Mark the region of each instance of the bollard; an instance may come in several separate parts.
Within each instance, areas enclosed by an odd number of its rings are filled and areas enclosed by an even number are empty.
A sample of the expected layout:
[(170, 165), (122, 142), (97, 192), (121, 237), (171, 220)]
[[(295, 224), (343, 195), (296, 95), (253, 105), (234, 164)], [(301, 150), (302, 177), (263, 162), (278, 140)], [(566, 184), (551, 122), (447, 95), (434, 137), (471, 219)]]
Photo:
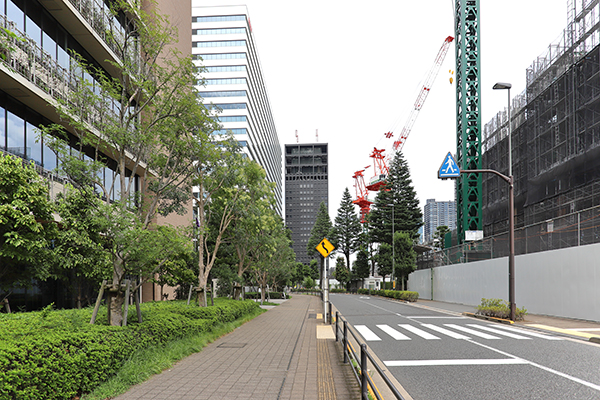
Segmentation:
[(348, 346), (347, 327), (347, 321), (344, 320), (343, 329), (343, 344), (344, 348), (343, 355), (344, 353), (343, 363), (346, 364), (348, 363)]
[(334, 322), (330, 319), (332, 319), (332, 305), (330, 300), (328, 304), (329, 308), (329, 312), (328, 315), (330, 320), (329, 321), (330, 325), (331, 324)]
[(338, 342), (338, 323), (339, 313), (340, 312), (336, 311), (335, 324), (335, 341)]
[(367, 370), (367, 362), (366, 345), (361, 343), (361, 384), (362, 400), (368, 400), (368, 391)]

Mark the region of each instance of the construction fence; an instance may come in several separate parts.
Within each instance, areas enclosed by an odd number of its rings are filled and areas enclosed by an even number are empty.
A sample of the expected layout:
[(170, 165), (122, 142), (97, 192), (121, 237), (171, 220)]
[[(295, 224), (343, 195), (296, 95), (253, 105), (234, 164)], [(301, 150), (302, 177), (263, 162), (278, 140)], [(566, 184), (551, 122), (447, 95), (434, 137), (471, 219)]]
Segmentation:
[[(600, 206), (596, 206), (539, 223), (515, 229), (515, 255), (519, 255), (554, 250), (577, 246), (600, 243)], [(426, 252), (417, 257), (417, 269), (426, 269), (440, 266), (472, 262), (509, 256), (509, 236), (506, 232), (476, 241), (466, 242), (462, 244), (441, 250)]]

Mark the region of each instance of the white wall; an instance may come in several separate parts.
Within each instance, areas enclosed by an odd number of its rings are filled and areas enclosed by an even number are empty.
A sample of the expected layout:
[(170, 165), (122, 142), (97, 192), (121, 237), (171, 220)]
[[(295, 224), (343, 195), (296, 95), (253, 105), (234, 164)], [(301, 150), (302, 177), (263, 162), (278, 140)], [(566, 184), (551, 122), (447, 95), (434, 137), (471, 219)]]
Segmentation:
[[(529, 313), (590, 320), (600, 321), (600, 244), (582, 246), (524, 255), (515, 257), (515, 299), (517, 307), (525, 307)], [(500, 298), (508, 301), (508, 258), (497, 259), (438, 267), (431, 270), (418, 270), (409, 275), (408, 290), (419, 292), (420, 298), (477, 306), (483, 298)]]

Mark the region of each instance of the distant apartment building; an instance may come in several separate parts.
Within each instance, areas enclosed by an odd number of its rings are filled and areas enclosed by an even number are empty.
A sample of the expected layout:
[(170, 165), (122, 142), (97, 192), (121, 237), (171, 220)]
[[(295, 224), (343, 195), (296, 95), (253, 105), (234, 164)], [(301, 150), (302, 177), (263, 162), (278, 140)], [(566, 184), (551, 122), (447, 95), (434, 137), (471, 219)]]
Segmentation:
[(200, 95), (204, 104), (220, 112), (218, 116), (223, 131), (231, 131), (248, 156), (264, 168), (268, 180), (276, 184), (275, 195), (277, 212), (282, 216), (283, 198), (282, 163), (281, 149), (272, 113), (249, 17), (246, 6), (203, 6), (204, 2), (192, 0), (192, 53), (197, 65), (206, 67), (199, 74)]
[(291, 233), (293, 244), (293, 248), (296, 254), (296, 260), (305, 264), (309, 264), (311, 259), (307, 254), (307, 245), (321, 202), (328, 206), (328, 143), (314, 143), (310, 144), (285, 144), (285, 222)]
[(424, 208), (423, 219), (424, 217), (423, 236), (423, 242), (428, 243), (432, 242), (434, 233), (435, 233), (438, 226), (447, 226), (451, 231), (456, 229), (456, 205), (455, 201), (435, 201), (435, 199), (427, 199)]

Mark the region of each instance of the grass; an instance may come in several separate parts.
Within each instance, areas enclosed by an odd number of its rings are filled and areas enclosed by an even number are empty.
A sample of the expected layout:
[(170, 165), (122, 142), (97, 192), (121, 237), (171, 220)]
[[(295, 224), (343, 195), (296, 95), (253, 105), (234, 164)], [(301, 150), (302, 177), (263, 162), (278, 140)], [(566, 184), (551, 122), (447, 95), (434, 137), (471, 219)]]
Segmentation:
[(194, 353), (201, 351), (205, 346), (266, 311), (261, 309), (255, 312), (230, 323), (219, 324), (210, 332), (170, 342), (165, 347), (150, 348), (137, 352), (127, 361), (114, 377), (98, 387), (92, 392), (83, 396), (81, 400), (101, 400), (113, 398), (125, 392), (132, 386), (145, 381), (153, 375), (171, 367), (178, 361)]

